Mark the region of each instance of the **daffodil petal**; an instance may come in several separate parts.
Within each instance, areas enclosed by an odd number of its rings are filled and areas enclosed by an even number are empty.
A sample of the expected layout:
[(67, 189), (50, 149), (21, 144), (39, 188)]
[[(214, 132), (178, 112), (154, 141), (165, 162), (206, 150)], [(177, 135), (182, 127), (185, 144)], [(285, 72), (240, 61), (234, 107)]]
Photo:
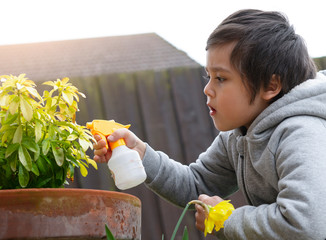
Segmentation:
[(210, 206), (208, 207), (209, 211), (207, 219), (205, 221), (205, 234), (210, 233), (212, 233), (215, 224), (215, 230), (218, 231), (222, 228), (224, 227), (224, 223), (232, 213), (234, 209), (233, 205), (227, 201), (223, 201), (213, 207)]
[(205, 220), (205, 232), (204, 234), (206, 238), (207, 233), (212, 233), (212, 231), (214, 227), (214, 223), (211, 219), (207, 218)]

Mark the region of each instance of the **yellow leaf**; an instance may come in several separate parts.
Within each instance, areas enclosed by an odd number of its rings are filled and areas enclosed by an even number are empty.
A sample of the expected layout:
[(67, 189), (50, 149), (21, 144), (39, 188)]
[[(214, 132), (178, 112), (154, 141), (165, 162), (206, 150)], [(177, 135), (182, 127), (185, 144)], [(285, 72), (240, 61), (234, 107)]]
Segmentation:
[(9, 104), (9, 111), (12, 115), (16, 113), (18, 111), (19, 103), (19, 98), (17, 97), (13, 97), (15, 98), (12, 98)]
[(26, 120), (29, 121), (32, 119), (33, 115), (33, 111), (32, 106), (23, 98), (25, 97), (20, 96), (20, 108), (23, 115)]
[(0, 78), (1, 82), (3, 83), (7, 81), (7, 79), (11, 76), (7, 75), (1, 75)]
[(39, 99), (39, 100), (43, 99), (41, 97), (35, 88), (31, 87), (26, 87), (27, 91), (33, 96)]
[(77, 93), (82, 96), (84, 98), (86, 98), (86, 95), (84, 93), (80, 92)]
[(1, 96), (0, 99), (0, 106), (4, 106), (6, 103), (8, 95), (3, 95), (5, 96)]
[(79, 163), (80, 171), (83, 177), (86, 177), (88, 173), (88, 172), (85, 166), (81, 163)]
[(93, 160), (89, 158), (87, 160), (89, 164), (91, 164), (97, 171), (98, 167), (97, 169), (97, 163)]
[(47, 81), (42, 84), (44, 85), (55, 86), (54, 82), (50, 81)]
[(91, 145), (92, 145), (90, 142), (81, 137), (79, 139), (79, 143), (84, 151), (88, 151), (87, 150), (90, 146)]
[(23, 85), (27, 87), (31, 87), (36, 86), (35, 83), (31, 80), (26, 79), (23, 84)]
[(70, 134), (67, 138), (68, 141), (73, 141), (77, 139), (79, 137), (75, 134)]
[(35, 142), (37, 142), (41, 139), (42, 135), (42, 123), (41, 125), (40, 121), (36, 121), (35, 126)]
[(73, 102), (73, 94), (68, 91), (63, 91), (62, 94), (63, 99), (69, 104), (67, 105), (71, 105)]
[(6, 132), (5, 132), (2, 137), (1, 139), (2, 143), (5, 143), (7, 140), (9, 134)]
[(16, 88), (19, 90), (21, 90), (23, 87), (24, 86), (19, 83), (16, 83)]
[(78, 94), (74, 93), (73, 94), (73, 95), (77, 102), (79, 102), (79, 98)]
[(69, 79), (68, 77), (64, 77), (61, 81), (62, 81), (62, 84), (68, 84), (66, 83), (70, 80)]
[(19, 79), (23, 79), (26, 75), (27, 74), (23, 73), (19, 75), (18, 78)]

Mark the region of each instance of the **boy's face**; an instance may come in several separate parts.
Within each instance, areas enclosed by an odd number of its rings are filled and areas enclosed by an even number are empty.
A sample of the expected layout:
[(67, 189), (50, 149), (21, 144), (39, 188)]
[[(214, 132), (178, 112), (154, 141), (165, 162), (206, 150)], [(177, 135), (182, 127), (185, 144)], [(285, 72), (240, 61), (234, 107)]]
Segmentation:
[(235, 43), (231, 43), (221, 46), (214, 46), (207, 50), (207, 60), (206, 71), (209, 80), (203, 91), (207, 97), (207, 104), (210, 110), (210, 114), (214, 122), (216, 128), (221, 131), (228, 131), (243, 126), (248, 129), (253, 120), (269, 105), (262, 97), (263, 92), (262, 88), (252, 103), (250, 103), (250, 95), (244, 84), (238, 71), (234, 69), (230, 62), (230, 55), (234, 47)]

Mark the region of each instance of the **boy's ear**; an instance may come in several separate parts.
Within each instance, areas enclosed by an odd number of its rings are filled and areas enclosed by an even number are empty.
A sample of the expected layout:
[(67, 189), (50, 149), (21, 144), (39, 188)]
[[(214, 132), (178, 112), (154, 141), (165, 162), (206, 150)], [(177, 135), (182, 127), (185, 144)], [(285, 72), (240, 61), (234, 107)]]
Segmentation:
[(267, 88), (263, 90), (263, 94), (262, 98), (267, 101), (271, 100), (272, 99), (279, 94), (282, 89), (282, 86), (281, 81), (279, 76), (275, 74), (273, 74), (270, 81), (268, 86)]

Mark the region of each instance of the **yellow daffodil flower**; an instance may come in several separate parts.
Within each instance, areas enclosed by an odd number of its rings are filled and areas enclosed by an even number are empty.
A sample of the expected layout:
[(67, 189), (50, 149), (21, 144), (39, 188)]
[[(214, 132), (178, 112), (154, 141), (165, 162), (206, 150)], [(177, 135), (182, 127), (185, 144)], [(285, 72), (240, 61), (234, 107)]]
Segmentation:
[(215, 206), (213, 207), (198, 200), (194, 200), (188, 203), (191, 204), (197, 204), (201, 205), (204, 209), (206, 213), (205, 226), (204, 234), (206, 238), (207, 233), (212, 233), (215, 225), (215, 230), (218, 231), (222, 228), (224, 227), (224, 223), (232, 213), (234, 209), (234, 206), (230, 203), (230, 200), (226, 200), (219, 203)]
[(232, 213), (234, 209), (233, 205), (227, 201), (223, 201), (213, 207), (208, 205), (208, 207), (209, 211), (206, 219), (205, 220), (205, 229), (204, 234), (206, 237), (207, 233), (212, 233), (215, 224), (215, 230), (218, 231), (222, 228), (224, 227), (224, 223)]

